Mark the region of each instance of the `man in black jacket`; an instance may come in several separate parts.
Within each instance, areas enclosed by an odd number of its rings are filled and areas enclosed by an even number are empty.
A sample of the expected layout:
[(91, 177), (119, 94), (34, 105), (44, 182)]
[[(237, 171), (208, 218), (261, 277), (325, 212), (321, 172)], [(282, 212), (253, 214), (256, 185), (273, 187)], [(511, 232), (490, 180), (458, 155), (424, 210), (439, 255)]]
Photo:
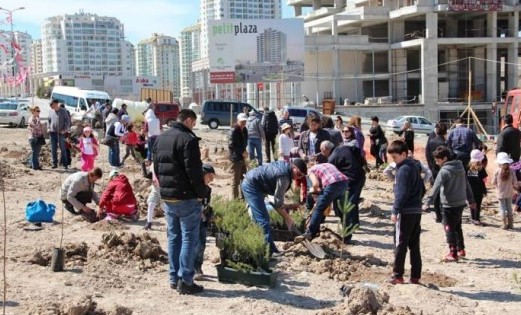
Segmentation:
[(240, 113), (237, 117), (237, 123), (230, 130), (228, 145), (230, 156), (230, 160), (232, 163), (233, 180), (232, 185), (232, 194), (234, 199), (239, 198), (239, 186), (242, 179), (247, 170), (245, 159), (245, 154), (247, 146), (248, 134), (246, 126), (247, 118), (246, 114)]
[(171, 288), (176, 288), (180, 294), (195, 294), (203, 291), (203, 287), (193, 283), (194, 272), (194, 262), (197, 254), (196, 250), (198, 242), (202, 207), (199, 200), (207, 196), (207, 188), (204, 182), (202, 164), (198, 139), (192, 130), (196, 123), (196, 113), (189, 109), (183, 109), (179, 113), (177, 122), (173, 123), (172, 127), (158, 136), (154, 148), (154, 171), (159, 183), (161, 199), (165, 202), (167, 209), (165, 214), (167, 221), (168, 252), (169, 258), (169, 277)]
[(308, 122), (309, 130), (302, 132), (299, 139), (298, 150), (300, 157), (306, 161), (311, 157), (315, 157), (316, 155), (320, 153), (320, 145), (324, 140), (330, 140), (330, 136), (329, 132), (321, 128), (321, 121), (320, 117), (312, 115), (308, 118)]
[(512, 126), (513, 118), (511, 114), (508, 114), (504, 116), (503, 120), (505, 124), (504, 128), (501, 131), (498, 136), (497, 141), (496, 155), (500, 152), (505, 152), (510, 155), (510, 158), (515, 162), (519, 161), (520, 156), (520, 152), (521, 132), (520, 130)]
[(275, 112), (266, 107), (264, 109), (264, 113), (261, 124), (265, 134), (265, 149), (267, 157), (267, 163), (271, 163), (271, 156), (273, 152), (274, 161), (278, 158), (275, 155), (275, 141), (276, 137), (279, 132), (279, 126), (277, 118)]

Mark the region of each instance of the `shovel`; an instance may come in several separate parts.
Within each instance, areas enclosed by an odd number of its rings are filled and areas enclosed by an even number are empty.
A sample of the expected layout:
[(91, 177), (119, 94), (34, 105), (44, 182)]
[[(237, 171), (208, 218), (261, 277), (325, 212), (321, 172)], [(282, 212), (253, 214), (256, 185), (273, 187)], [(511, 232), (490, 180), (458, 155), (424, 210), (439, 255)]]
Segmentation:
[[(312, 243), (312, 242), (306, 239), (305, 238), (302, 242), (302, 243), (315, 258), (321, 259), (325, 258), (326, 254), (320, 244)], [(302, 234), (295, 226), (293, 226), (292, 231), (298, 235), (299, 236), (303, 235)]]

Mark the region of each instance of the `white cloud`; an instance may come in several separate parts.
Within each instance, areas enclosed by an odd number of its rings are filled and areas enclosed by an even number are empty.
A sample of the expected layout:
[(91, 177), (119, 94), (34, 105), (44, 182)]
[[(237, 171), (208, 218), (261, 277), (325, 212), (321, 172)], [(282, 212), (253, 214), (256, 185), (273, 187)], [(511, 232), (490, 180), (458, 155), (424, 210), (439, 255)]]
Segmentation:
[[(13, 13), (13, 19), (16, 29), (21, 31), (39, 29), (46, 18), (64, 14), (74, 14), (82, 10), (86, 13), (92, 13), (101, 16), (109, 16), (117, 18), (124, 24), (126, 38), (135, 43), (142, 39), (150, 37), (152, 33), (161, 33), (171, 36), (179, 36), (181, 30), (196, 23), (199, 16), (199, 1), (192, 0), (67, 0), (44, 1), (40, 0), (10, 0), (1, 2), (1, 6), (9, 9), (13, 9), (22, 6), (26, 9)], [(32, 34), (34, 38), (39, 38), (39, 32)]]

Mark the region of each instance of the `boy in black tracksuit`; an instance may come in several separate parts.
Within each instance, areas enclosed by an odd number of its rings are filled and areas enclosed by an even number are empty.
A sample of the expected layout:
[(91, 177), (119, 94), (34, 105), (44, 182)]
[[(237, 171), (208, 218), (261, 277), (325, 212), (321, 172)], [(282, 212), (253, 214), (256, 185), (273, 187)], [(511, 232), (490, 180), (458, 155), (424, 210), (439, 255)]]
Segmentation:
[(212, 190), (208, 184), (214, 180), (215, 171), (212, 165), (204, 162), (203, 167), (203, 173), (205, 184), (207, 188), (207, 193), (201, 202), (203, 210), (201, 213), (201, 222), (199, 232), (199, 241), (197, 247), (197, 251), (196, 258), (194, 263), (195, 275), (194, 279), (199, 280), (203, 277), (202, 267), (204, 259), (204, 253), (206, 246), (206, 237), (208, 225), (210, 224), (213, 219), (214, 213), (212, 208), (210, 205), (211, 198), (211, 194)]
[(425, 190), (418, 165), (413, 159), (407, 157), (408, 148), (405, 142), (397, 140), (391, 143), (388, 149), (388, 152), (397, 165), (397, 169), (394, 187), (395, 200), (393, 204), (391, 220), (396, 224), (395, 231), (395, 257), (392, 277), (387, 281), (392, 284), (403, 284), (404, 266), (408, 247), (410, 251), (411, 273), (410, 283), (418, 284), (421, 276), (422, 263), (420, 249), (420, 242), (422, 203), (422, 198)]

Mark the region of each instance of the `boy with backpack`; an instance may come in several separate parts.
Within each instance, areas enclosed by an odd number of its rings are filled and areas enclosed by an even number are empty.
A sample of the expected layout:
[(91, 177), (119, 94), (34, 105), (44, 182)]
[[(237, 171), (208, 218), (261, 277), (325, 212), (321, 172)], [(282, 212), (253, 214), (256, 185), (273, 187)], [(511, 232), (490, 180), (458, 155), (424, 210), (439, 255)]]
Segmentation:
[(393, 205), (391, 218), (392, 222), (396, 224), (395, 231), (395, 257), (393, 270), (393, 274), (387, 282), (393, 284), (404, 284), (404, 278), (403, 277), (405, 260), (408, 248), (410, 252), (411, 272), (410, 283), (418, 285), (421, 277), (422, 264), (420, 248), (421, 219), (422, 211), (422, 197), (425, 191), (420, 172), (421, 171), (418, 163), (408, 156), (409, 149), (406, 143), (400, 140), (395, 140), (388, 146), (388, 152), (396, 164), (397, 169), (394, 186), (394, 191), (395, 199)]

